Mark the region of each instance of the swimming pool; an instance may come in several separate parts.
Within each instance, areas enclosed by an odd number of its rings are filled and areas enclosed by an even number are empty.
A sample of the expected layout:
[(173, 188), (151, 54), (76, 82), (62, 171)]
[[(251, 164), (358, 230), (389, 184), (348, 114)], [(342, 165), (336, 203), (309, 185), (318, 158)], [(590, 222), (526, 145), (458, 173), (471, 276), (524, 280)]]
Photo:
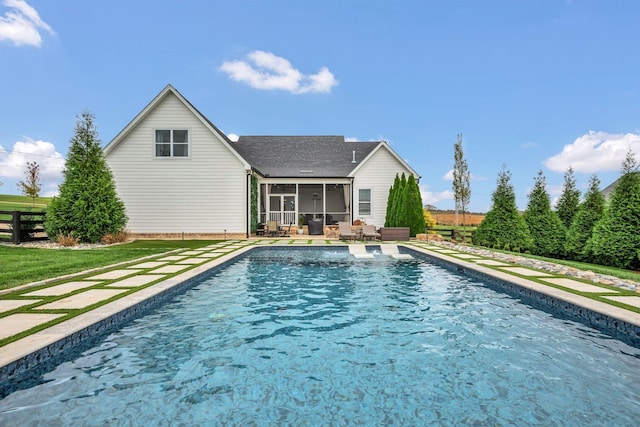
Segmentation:
[(0, 425), (123, 425), (425, 425), (637, 425), (640, 418), (640, 351), (586, 326), (532, 308), (477, 281), (422, 260), (396, 261), (378, 254), (373, 260), (354, 260), (346, 251), (271, 248), (255, 251), (198, 282), (184, 294), (106, 337), (101, 343), (42, 376), (34, 386), (16, 391), (0, 401)]

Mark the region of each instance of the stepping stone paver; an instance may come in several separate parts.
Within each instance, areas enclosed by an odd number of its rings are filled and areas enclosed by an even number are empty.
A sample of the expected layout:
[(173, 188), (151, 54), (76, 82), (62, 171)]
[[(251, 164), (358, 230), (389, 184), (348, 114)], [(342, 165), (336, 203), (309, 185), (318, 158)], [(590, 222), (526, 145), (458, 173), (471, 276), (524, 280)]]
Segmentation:
[(162, 274), (149, 274), (147, 275), (140, 275), (127, 278), (123, 280), (119, 281), (106, 285), (106, 287), (134, 287), (141, 286), (154, 281), (166, 277)]
[(537, 277), (541, 277), (552, 276), (552, 274), (545, 273), (521, 267), (501, 267), (501, 269), (507, 272), (515, 273), (524, 276)]
[(215, 258), (221, 255), (217, 253), (204, 253), (202, 254), (197, 256), (197, 258), (207, 258), (207, 259), (211, 258)]
[(460, 254), (460, 252), (454, 250), (446, 249), (431, 249), (433, 250), (440, 253), (449, 254)]
[(201, 258), (195, 257), (197, 258), (190, 258), (179, 261), (176, 262), (177, 265), (193, 265), (201, 263), (206, 261), (206, 258)]
[(109, 280), (116, 279), (138, 273), (142, 270), (128, 269), (121, 269), (119, 270), (115, 270), (104, 273), (88, 278), (88, 280)]
[(155, 274), (169, 273), (173, 273), (181, 271), (189, 267), (189, 265), (167, 265), (154, 270), (150, 271), (150, 273)]
[(0, 319), (0, 339), (6, 338), (39, 325), (63, 316), (66, 314), (46, 314), (42, 313), (32, 314), (26, 314), (18, 313)]
[(67, 294), (77, 290), (89, 287), (94, 286), (101, 283), (100, 281), (73, 281), (67, 283), (42, 289), (24, 294), (24, 296), (57, 296)]
[(125, 289), (92, 289), (46, 304), (34, 308), (34, 310), (47, 309), (80, 309), (117, 295), (128, 290)]
[(197, 250), (193, 250), (191, 251), (180, 252), (180, 255), (190, 256), (199, 255), (205, 251)]
[(130, 266), (126, 268), (133, 268), (144, 269), (155, 268), (166, 264), (166, 262), (152, 261), (148, 262), (147, 262)]
[(23, 306), (32, 304), (41, 301), (40, 299), (35, 299), (31, 300), (0, 300), (0, 312), (6, 312)]
[(488, 265), (493, 266), (507, 266), (510, 265), (502, 262), (489, 259), (474, 259), (473, 261), (478, 264)]
[(471, 254), (467, 254), (462, 253), (454, 255), (459, 258), (468, 259), (473, 259), (478, 258), (478, 256)]
[(617, 293), (617, 291), (597, 286), (574, 280), (566, 278), (550, 278), (548, 279), (540, 279), (546, 282), (554, 284), (582, 292), (593, 293)]
[(605, 296), (602, 298), (604, 298), (622, 303), (636, 307), (640, 307), (640, 297), (638, 296)]
[(183, 256), (174, 255), (165, 257), (159, 259), (159, 261), (175, 261), (184, 259), (187, 256)]

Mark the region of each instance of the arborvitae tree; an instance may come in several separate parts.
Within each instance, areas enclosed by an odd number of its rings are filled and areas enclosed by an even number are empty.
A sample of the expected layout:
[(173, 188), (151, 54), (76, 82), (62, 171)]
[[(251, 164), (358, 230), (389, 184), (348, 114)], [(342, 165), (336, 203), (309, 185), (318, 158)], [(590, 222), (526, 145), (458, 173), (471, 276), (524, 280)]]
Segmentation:
[(581, 203), (570, 227), (567, 232), (564, 248), (567, 257), (574, 260), (588, 262), (592, 261), (585, 250), (587, 241), (591, 238), (594, 226), (602, 217), (605, 207), (605, 200), (600, 190), (600, 181), (595, 174), (590, 179), (589, 184), (589, 188), (585, 196), (585, 200)]
[(464, 154), (462, 146), (462, 134), (458, 134), (458, 138), (456, 144), (454, 144), (454, 157), (453, 180), (453, 186), (456, 214), (456, 227), (458, 224), (458, 210), (462, 210), (463, 226), (465, 225), (465, 214), (470, 201), (471, 194), (470, 185), (470, 174), (467, 162), (464, 158)]
[(406, 206), (405, 209), (405, 226), (410, 227), (410, 236), (416, 237), (416, 234), (425, 232), (425, 224), (421, 196), (418, 184), (413, 175), (409, 175), (406, 184), (404, 202)]
[(386, 212), (385, 222), (384, 227), (391, 227), (395, 226), (395, 198), (397, 190), (400, 185), (400, 177), (396, 174), (394, 182), (389, 191)]
[(564, 249), (563, 245), (566, 231), (560, 219), (556, 213), (551, 210), (550, 199), (546, 189), (546, 179), (540, 170), (534, 182), (534, 186), (529, 196), (529, 201), (527, 209), (524, 214), (524, 218), (528, 226), (533, 242), (531, 249), (532, 254), (537, 255), (551, 257), (563, 257)]
[(87, 111), (77, 120), (74, 135), (70, 141), (70, 145), (63, 173), (64, 179), (59, 188), (59, 195), (52, 200), (47, 209), (45, 228), (50, 239), (54, 240), (61, 235), (72, 235), (82, 242), (97, 242), (106, 234), (117, 233), (125, 227), (127, 220), (124, 205), (117, 195), (112, 174), (106, 163), (94, 123), (94, 116)]
[(556, 206), (556, 211), (566, 229), (568, 229), (571, 225), (574, 217), (578, 210), (580, 203), (580, 192), (577, 188), (575, 179), (572, 167), (569, 168), (564, 175), (563, 191)]
[(403, 173), (400, 178), (398, 185), (394, 190), (394, 197), (391, 227), (397, 227), (404, 226), (407, 224), (403, 224), (405, 215), (405, 208), (404, 203), (406, 183), (407, 183), (405, 174)]
[(622, 167), (621, 176), (610, 197), (609, 203), (602, 218), (596, 224), (593, 230), (592, 238), (587, 242), (587, 253), (592, 254), (596, 263), (627, 269), (640, 268), (639, 250), (640, 246), (640, 174), (633, 152), (629, 150)]
[(488, 247), (518, 251), (527, 251), (533, 244), (528, 227), (522, 216), (517, 209), (514, 189), (510, 181), (511, 173), (505, 168), (498, 174), (497, 187), (492, 196), (492, 207), (474, 233), (474, 243)]
[(41, 188), (40, 171), (40, 167), (37, 162), (27, 162), (27, 170), (25, 171), (26, 181), (20, 181), (17, 185), (21, 191), (23, 195), (27, 196), (32, 198), (32, 204), (35, 205), (35, 198), (39, 196)]

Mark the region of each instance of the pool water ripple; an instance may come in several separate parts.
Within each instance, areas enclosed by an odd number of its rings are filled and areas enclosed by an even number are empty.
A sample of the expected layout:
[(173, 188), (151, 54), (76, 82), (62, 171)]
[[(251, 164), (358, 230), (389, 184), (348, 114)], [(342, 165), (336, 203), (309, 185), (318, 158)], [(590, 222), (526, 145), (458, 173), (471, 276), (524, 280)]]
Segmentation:
[(373, 261), (355, 261), (343, 252), (280, 250), (259, 251), (210, 276), (169, 304), (113, 333), (102, 343), (43, 376), (40, 385), (14, 392), (0, 401), (0, 424), (93, 425), (310, 425), (548, 425), (571, 426), (597, 425), (636, 426), (640, 418), (640, 351), (585, 326), (534, 309), (471, 279), (419, 260), (399, 263), (378, 255)]

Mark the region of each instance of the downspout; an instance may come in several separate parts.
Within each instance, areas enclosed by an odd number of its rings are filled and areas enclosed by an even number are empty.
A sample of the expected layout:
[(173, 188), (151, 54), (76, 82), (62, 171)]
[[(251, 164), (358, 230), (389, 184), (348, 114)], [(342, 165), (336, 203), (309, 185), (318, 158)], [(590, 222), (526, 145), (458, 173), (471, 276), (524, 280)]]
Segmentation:
[(351, 205), (350, 214), (351, 218), (350, 219), (350, 224), (353, 225), (353, 220), (354, 216), (353, 213), (355, 208), (354, 203), (354, 177), (350, 177), (350, 182), (351, 180), (350, 187), (350, 196), (351, 200), (350, 205)]
[(250, 227), (251, 215), (250, 211), (251, 207), (251, 179), (250, 181), (251, 174), (251, 170), (246, 170), (246, 188), (247, 192), (246, 203), (246, 219), (245, 223), (246, 231), (246, 239), (249, 239), (250, 235)]

